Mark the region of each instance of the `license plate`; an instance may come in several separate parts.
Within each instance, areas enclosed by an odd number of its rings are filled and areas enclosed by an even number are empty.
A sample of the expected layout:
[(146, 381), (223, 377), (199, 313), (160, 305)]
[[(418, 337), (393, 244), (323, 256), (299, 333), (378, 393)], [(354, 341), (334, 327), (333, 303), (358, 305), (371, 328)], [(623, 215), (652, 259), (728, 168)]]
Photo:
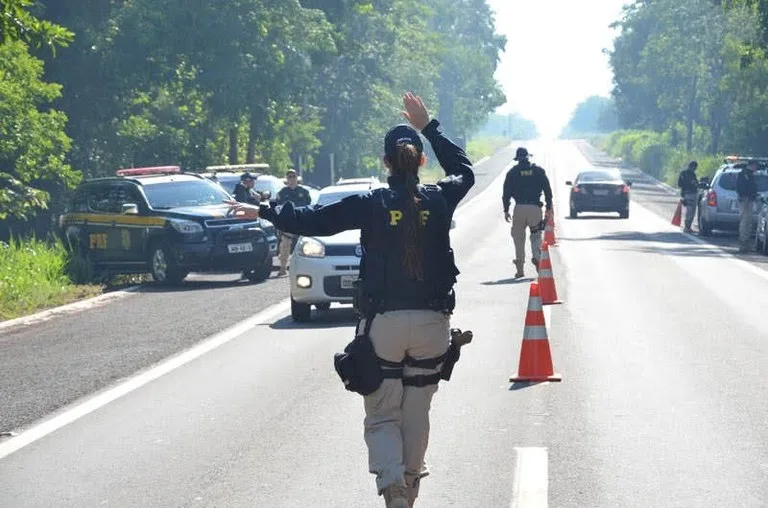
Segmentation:
[(737, 212), (740, 210), (740, 206), (738, 200), (731, 200), (731, 211)]
[(249, 252), (253, 251), (253, 247), (251, 243), (239, 243), (237, 244), (231, 244), (227, 246), (229, 253), (238, 253)]
[(610, 191), (606, 190), (595, 190), (592, 192), (596, 195), (608, 195)]
[(340, 277), (340, 285), (341, 289), (353, 289), (353, 285), (357, 278), (356, 276), (345, 275)]

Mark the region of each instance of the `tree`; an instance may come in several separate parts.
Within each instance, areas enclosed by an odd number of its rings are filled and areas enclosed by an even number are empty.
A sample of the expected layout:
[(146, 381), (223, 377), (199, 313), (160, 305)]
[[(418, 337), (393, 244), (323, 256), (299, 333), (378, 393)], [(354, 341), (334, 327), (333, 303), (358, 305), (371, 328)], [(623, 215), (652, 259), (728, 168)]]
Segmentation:
[(42, 187), (54, 184), (70, 187), (77, 183), (81, 175), (65, 162), (66, 154), (70, 147), (71, 141), (64, 132), (67, 117), (59, 111), (41, 109), (62, 93), (60, 85), (44, 83), (41, 79), (43, 72), (43, 62), (29, 55), (27, 45), (20, 41), (0, 43), (0, 183), (0, 220), (10, 217), (29, 218), (39, 209), (47, 206), (50, 196)]
[(597, 96), (592, 96), (577, 105), (569, 122), (564, 129), (561, 137), (566, 138), (570, 136), (577, 135), (612, 132), (618, 129), (619, 125), (614, 103), (613, 99)]

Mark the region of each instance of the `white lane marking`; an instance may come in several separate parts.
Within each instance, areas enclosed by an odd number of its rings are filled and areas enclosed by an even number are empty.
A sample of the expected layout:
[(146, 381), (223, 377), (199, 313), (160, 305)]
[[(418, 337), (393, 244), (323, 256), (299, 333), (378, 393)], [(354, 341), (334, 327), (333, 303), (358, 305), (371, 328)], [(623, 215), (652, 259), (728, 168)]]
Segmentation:
[(551, 329), (551, 315), (552, 307), (550, 306), (544, 306), (543, 311), (545, 319), (545, 322), (547, 329)]
[(0, 460), (90, 413), (130, 393), (152, 381), (182, 366), (227, 343), (253, 328), (269, 322), (289, 309), (290, 300), (286, 299), (200, 343), (196, 346), (164, 361), (146, 371), (139, 373), (125, 381), (68, 409), (48, 420), (38, 424), (0, 444)]
[(548, 508), (548, 449), (543, 447), (515, 447), (517, 458), (513, 495), (510, 508)]
[(0, 322), (0, 332), (19, 327), (24, 327), (43, 322), (59, 316), (80, 312), (89, 309), (98, 307), (126, 297), (140, 288), (140, 284), (120, 290), (102, 294), (94, 297), (49, 309), (30, 315)]

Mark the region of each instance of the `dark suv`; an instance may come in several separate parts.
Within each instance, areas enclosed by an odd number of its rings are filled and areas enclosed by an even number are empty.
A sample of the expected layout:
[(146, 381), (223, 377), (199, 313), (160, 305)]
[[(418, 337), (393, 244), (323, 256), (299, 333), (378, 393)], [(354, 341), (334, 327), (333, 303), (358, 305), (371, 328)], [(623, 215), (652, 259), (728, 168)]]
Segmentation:
[(95, 268), (108, 270), (113, 273), (141, 273), (149, 271), (157, 282), (171, 284), (181, 282), (190, 271), (221, 271), (242, 272), (252, 281), (262, 281), (271, 274), (272, 259), (278, 247), (275, 228), (268, 221), (237, 218), (227, 215), (228, 207), (222, 201), (233, 199), (221, 187), (199, 175), (181, 172), (177, 166), (160, 167), (119, 170), (116, 177), (93, 179), (76, 188), (72, 198), (60, 220), (60, 233), (69, 249)]

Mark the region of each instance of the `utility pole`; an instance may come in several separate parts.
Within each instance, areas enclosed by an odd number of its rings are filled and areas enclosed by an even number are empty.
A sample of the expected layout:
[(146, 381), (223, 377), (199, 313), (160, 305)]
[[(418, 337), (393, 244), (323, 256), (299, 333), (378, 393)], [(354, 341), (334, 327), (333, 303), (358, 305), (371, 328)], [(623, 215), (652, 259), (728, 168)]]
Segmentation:
[(330, 174), (331, 180), (330, 185), (334, 185), (335, 181), (335, 163), (334, 165), (335, 160), (334, 153), (330, 153), (329, 155), (330, 161)]

